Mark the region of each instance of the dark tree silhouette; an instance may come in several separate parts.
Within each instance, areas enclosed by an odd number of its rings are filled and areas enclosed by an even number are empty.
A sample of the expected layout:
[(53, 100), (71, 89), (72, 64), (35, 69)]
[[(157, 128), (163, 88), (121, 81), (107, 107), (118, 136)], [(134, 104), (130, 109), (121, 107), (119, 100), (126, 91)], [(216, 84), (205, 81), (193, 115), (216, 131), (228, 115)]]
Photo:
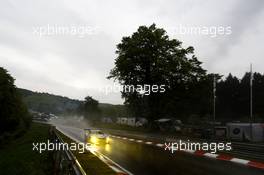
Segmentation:
[(206, 76), (206, 71), (201, 68), (201, 62), (194, 56), (194, 47), (183, 48), (180, 41), (169, 38), (164, 29), (158, 28), (153, 23), (150, 27), (140, 26), (137, 31), (128, 37), (123, 37), (122, 42), (117, 45), (117, 50), (116, 52), (118, 55), (115, 61), (115, 67), (112, 69), (108, 78), (113, 78), (118, 80), (123, 85), (156, 85), (165, 85), (166, 89), (165, 93), (151, 93), (148, 95), (143, 95), (137, 92), (122, 92), (122, 96), (125, 100), (125, 104), (133, 111), (135, 116), (145, 117), (152, 121), (165, 115), (169, 115), (172, 113), (183, 114), (187, 109), (189, 103), (188, 98), (190, 98), (191, 93), (190, 89), (192, 85), (197, 83)]
[(20, 95), (17, 91), (17, 90), (14, 84), (14, 79), (4, 68), (0, 67), (0, 135), (4, 135), (6, 133), (18, 133), (23, 131), (27, 128), (29, 127), (31, 119), (26, 107), (22, 102)]

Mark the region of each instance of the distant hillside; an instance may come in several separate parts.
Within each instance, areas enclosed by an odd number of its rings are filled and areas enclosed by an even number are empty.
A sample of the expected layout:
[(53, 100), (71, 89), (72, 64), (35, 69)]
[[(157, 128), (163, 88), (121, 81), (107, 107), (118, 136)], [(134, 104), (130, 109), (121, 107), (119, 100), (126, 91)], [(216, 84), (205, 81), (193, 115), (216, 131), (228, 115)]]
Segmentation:
[(28, 107), (30, 109), (36, 111), (48, 113), (59, 114), (66, 112), (66, 111), (76, 109), (81, 103), (81, 101), (77, 100), (69, 99), (71, 98), (55, 95), (54, 95), (47, 93), (34, 92), (29, 90), (23, 89), (18, 88), (18, 90), (22, 96), (23, 100)]
[[(35, 111), (47, 113), (60, 114), (76, 109), (82, 102), (83, 101), (71, 99), (67, 97), (60, 96), (47, 93), (34, 92), (29, 90), (18, 88), (18, 90), (22, 96), (22, 98), (25, 103), (28, 107), (30, 109)], [(127, 115), (124, 105), (116, 105), (104, 103), (99, 103), (99, 108), (103, 117), (113, 117), (113, 118)]]

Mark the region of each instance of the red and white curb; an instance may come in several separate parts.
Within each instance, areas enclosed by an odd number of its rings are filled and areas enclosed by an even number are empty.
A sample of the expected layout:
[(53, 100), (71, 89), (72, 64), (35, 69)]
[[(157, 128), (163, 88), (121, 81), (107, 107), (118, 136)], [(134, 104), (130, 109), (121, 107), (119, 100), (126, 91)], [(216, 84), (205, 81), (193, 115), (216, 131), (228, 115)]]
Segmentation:
[[(125, 169), (109, 158), (101, 153), (100, 153), (97, 151), (91, 149), (90, 151), (90, 149), (88, 150), (102, 161), (115, 172), (118, 174), (116, 175), (133, 175), (132, 173)], [(62, 130), (57, 127), (56, 128), (56, 129), (63, 133), (65, 135), (78, 143), (83, 143), (83, 142), (75, 138), (74, 138), (70, 135), (66, 133)]]
[(164, 147), (164, 144), (160, 143), (155, 143), (151, 141), (144, 141), (140, 139), (136, 139), (124, 137), (112, 135), (109, 135), (113, 138), (116, 138), (130, 141), (144, 144), (149, 145), (151, 145), (159, 147)]
[[(208, 158), (220, 160), (229, 161), (231, 162), (240, 164), (264, 170), (264, 163), (248, 160), (238, 158), (230, 156), (231, 155), (219, 154), (209, 153), (204, 151), (198, 150), (197, 151), (193, 150), (181, 150), (184, 152), (198, 156), (208, 157)], [(130, 141), (144, 144), (148, 145), (157, 146), (155, 147), (165, 148), (166, 151), (165, 144), (160, 143), (156, 143), (149, 141), (144, 141), (140, 139), (135, 139), (124, 137), (113, 135), (111, 135), (111, 137)]]
[(209, 153), (202, 151), (194, 151), (192, 154), (196, 155), (201, 156), (207, 157), (215, 159), (220, 160), (228, 161), (240, 164), (252, 167), (264, 170), (264, 163), (254, 161), (243, 159), (238, 158), (223, 154), (217, 154)]

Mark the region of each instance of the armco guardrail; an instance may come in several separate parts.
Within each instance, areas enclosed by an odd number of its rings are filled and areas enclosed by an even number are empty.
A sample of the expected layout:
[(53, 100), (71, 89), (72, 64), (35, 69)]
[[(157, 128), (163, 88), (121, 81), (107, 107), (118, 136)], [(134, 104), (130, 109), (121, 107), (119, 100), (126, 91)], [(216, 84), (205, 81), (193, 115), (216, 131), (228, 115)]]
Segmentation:
[[(54, 162), (54, 174), (57, 175), (66, 175), (64, 174), (71, 175), (86, 175), (86, 173), (85, 172), (76, 158), (70, 150), (58, 150), (53, 153)], [(62, 143), (64, 143), (63, 139), (61, 138), (55, 130), (54, 127), (52, 130), (53, 142)]]

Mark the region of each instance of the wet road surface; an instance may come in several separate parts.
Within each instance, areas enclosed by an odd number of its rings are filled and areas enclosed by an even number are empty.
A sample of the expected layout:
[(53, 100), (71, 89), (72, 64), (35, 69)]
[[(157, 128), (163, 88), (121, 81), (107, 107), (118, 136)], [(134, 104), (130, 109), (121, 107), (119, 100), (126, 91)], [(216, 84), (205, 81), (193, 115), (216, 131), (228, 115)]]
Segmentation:
[[(124, 168), (136, 175), (204, 175), (263, 175), (264, 171), (259, 169), (248, 167), (247, 166), (225, 161), (218, 160), (212, 159), (205, 157), (201, 157), (182, 152), (171, 153), (159, 147), (151, 145), (147, 145), (143, 143), (132, 142), (132, 141), (115, 138), (111, 138), (110, 144), (102, 144), (97, 146), (98, 151), (108, 157), (112, 160), (120, 165)], [(59, 129), (65, 133), (78, 140), (83, 141), (83, 133), (82, 129), (62, 126), (58, 126)]]

